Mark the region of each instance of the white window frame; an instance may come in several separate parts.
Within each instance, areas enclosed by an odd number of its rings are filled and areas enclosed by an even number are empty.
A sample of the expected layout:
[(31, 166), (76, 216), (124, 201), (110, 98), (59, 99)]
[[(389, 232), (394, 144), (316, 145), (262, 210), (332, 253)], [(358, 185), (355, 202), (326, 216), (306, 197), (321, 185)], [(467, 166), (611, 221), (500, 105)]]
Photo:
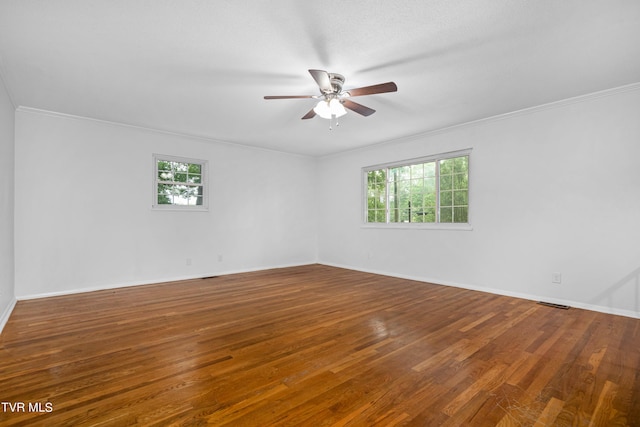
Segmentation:
[[(208, 160), (181, 157), (169, 155), (157, 154), (153, 154), (152, 157), (153, 162), (152, 167), (153, 174), (152, 179), (152, 209), (157, 210), (188, 211), (208, 211), (209, 207), (209, 199), (208, 194), (209, 190), (208, 179)], [(178, 162), (182, 163), (197, 164), (201, 165), (202, 205), (189, 205), (161, 204), (158, 203), (158, 184), (160, 183), (158, 171), (158, 161)]]
[[(472, 188), (471, 171), (471, 156), (472, 148), (436, 154), (423, 157), (391, 162), (363, 167), (361, 172), (362, 182), (361, 209), (362, 215), (361, 219), (363, 228), (396, 229), (424, 229), (447, 230), (465, 230), (469, 231), (473, 229), (471, 223)], [(466, 223), (442, 223), (438, 222), (430, 223), (408, 222), (397, 223), (395, 222), (389, 222), (390, 209), (389, 200), (389, 191), (386, 192), (386, 214), (387, 222), (367, 222), (368, 206), (367, 202), (368, 190), (367, 173), (371, 171), (402, 166), (408, 166), (423, 163), (433, 162), (463, 156), (468, 156), (468, 203), (469, 209)], [(436, 208), (438, 211), (440, 206), (439, 195), (439, 174), (436, 172)]]

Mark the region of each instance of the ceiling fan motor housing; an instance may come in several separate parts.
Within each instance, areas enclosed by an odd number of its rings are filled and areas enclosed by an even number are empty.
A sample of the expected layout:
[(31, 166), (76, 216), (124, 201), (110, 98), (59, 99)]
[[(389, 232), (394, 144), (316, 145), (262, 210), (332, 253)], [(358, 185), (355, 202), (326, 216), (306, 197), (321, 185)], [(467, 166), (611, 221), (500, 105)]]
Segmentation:
[(332, 87), (332, 91), (324, 91), (325, 94), (332, 93), (339, 94), (342, 90), (342, 89), (345, 79), (343, 75), (335, 73), (328, 73), (330, 81)]

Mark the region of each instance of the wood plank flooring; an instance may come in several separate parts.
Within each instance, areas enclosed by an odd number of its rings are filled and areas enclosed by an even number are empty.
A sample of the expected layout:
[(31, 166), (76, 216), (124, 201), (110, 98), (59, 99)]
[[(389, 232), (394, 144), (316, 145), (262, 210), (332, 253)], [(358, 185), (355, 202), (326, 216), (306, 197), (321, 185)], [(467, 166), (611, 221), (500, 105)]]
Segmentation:
[(575, 309), (561, 310), (524, 300), (317, 265), (288, 268), (18, 302), (0, 338), (0, 425), (87, 426), (164, 425), (312, 426), (640, 426), (640, 320)]

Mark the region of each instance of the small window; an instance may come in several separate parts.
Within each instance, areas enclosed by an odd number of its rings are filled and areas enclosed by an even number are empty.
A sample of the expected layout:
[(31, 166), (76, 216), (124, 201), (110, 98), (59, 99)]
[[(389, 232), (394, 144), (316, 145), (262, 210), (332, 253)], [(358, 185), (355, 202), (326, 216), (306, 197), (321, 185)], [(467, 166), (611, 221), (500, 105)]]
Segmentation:
[(206, 210), (208, 206), (206, 182), (207, 164), (205, 160), (188, 159), (170, 156), (154, 155), (154, 175), (153, 198), (153, 208), (164, 209)]
[(422, 224), (469, 224), (469, 149), (462, 152), (450, 153), (402, 162), (370, 167), (363, 170), (366, 184), (365, 222), (373, 224), (413, 223)]

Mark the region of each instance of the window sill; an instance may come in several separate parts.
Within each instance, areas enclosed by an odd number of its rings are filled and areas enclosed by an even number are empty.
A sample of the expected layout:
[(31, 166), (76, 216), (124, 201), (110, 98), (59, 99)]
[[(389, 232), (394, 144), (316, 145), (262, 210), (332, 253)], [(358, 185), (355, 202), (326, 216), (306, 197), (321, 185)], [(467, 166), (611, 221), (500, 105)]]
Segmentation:
[(153, 205), (150, 210), (157, 211), (172, 211), (195, 212), (206, 212), (209, 210), (207, 206), (197, 207), (192, 206), (188, 207), (184, 207), (173, 205)]
[(472, 225), (467, 223), (463, 224), (453, 223), (395, 223), (388, 224), (384, 223), (363, 223), (360, 228), (377, 229), (401, 229), (424, 230), (440, 230), (463, 231), (472, 231), (473, 229)]

